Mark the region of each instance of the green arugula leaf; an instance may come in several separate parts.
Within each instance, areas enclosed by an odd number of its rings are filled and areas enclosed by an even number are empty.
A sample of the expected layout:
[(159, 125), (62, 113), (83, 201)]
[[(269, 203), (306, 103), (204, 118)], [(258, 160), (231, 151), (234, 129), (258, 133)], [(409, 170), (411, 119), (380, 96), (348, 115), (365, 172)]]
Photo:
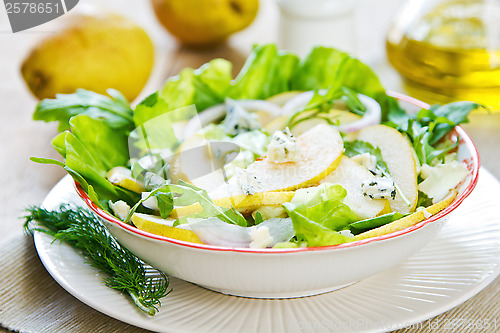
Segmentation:
[(129, 222), (133, 214), (140, 206), (143, 202), (152, 197), (156, 197), (161, 196), (162, 203), (161, 204), (164, 210), (162, 217), (167, 218), (174, 206), (189, 206), (198, 203), (203, 207), (202, 212), (189, 215), (190, 218), (201, 218), (216, 217), (229, 224), (235, 224), (246, 227), (248, 222), (240, 213), (233, 209), (229, 209), (217, 206), (211, 199), (206, 191), (180, 180), (178, 185), (170, 184), (165, 184), (155, 189), (146, 197), (138, 201), (131, 209), (125, 220), (125, 224)]
[(468, 114), (472, 111), (483, 106), (476, 103), (468, 102), (462, 101), (464, 102), (457, 102), (444, 105), (434, 105), (428, 110), (422, 109), (417, 116), (417, 118), (422, 125), (432, 126), (429, 124), (434, 123), (433, 127), (432, 136), (429, 140), (429, 144), (434, 145), (445, 136), (457, 125), (468, 122)]
[(172, 197), (169, 193), (159, 192), (158, 192), (153, 195), (156, 197), (160, 214), (161, 217), (165, 219), (168, 218), (174, 207), (174, 201)]
[(203, 211), (192, 216), (194, 218), (198, 218), (217, 217), (227, 223), (240, 225), (241, 226), (247, 226), (247, 221), (240, 213), (233, 209), (223, 208), (215, 205), (206, 191), (180, 180), (178, 185), (168, 185), (168, 189), (174, 193), (181, 195), (174, 198), (174, 204), (177, 206), (187, 206), (198, 202), (203, 207)]
[(415, 119), (410, 119), (408, 122), (408, 128), (406, 132), (412, 143), (414, 149), (421, 165), (426, 164), (431, 165), (435, 159), (440, 159), (453, 150), (458, 146), (458, 142), (454, 142), (450, 140), (445, 141), (440, 144), (436, 144), (432, 145), (430, 141), (432, 140), (435, 128), (435, 123), (430, 123), (429, 126), (423, 126), (422, 123)]
[(361, 154), (365, 153), (369, 153), (376, 157), (377, 163), (376, 162), (377, 167), (385, 173), (390, 175), (389, 169), (388, 169), (387, 165), (383, 159), (380, 148), (374, 148), (370, 143), (363, 141), (355, 140), (353, 141), (344, 141), (345, 155), (351, 157)]
[(409, 115), (402, 111), (396, 111), (389, 114), (389, 121), (384, 124), (391, 126), (408, 136), (418, 157), (420, 164), (430, 164), (436, 159), (441, 158), (457, 147), (458, 143), (448, 141), (438, 144), (442, 139), (459, 124), (468, 122), (468, 114), (472, 111), (483, 106), (479, 104), (471, 102), (457, 102), (444, 105), (433, 105), (429, 110), (425, 109), (421, 109), (416, 116)]
[(360, 101), (357, 93), (351, 89), (346, 87), (337, 85), (338, 86), (330, 86), (325, 92), (317, 90), (315, 92), (308, 104), (291, 115), (287, 121), (287, 126), (291, 129), (303, 121), (304, 121), (314, 118), (321, 119), (331, 125), (338, 125), (335, 120), (328, 115), (337, 101), (342, 100), (346, 103), (348, 111), (358, 115), (363, 115), (367, 108)]
[(259, 211), (256, 211), (254, 219), (254, 225), (257, 225), (263, 222), (264, 221), (262, 215)]
[(364, 115), (366, 108), (359, 99), (358, 94), (352, 89), (346, 87), (342, 87), (343, 94), (342, 98), (346, 103), (349, 111), (355, 114), (360, 115)]
[(79, 88), (74, 94), (57, 94), (55, 99), (44, 99), (38, 104), (33, 116), (33, 120), (42, 120), (47, 122), (54, 121), (59, 121), (59, 131), (63, 131), (69, 129), (69, 122), (72, 117), (78, 115), (83, 114), (95, 119), (103, 119), (109, 127), (116, 129), (126, 129), (130, 130), (133, 126), (132, 117), (132, 111), (122, 94), (117, 91), (112, 89), (108, 89), (108, 93), (112, 98)]
[(433, 204), (432, 199), (433, 198), (429, 198), (424, 192), (420, 191), (418, 191), (418, 196), (417, 203), (416, 207), (428, 207), (432, 205)]

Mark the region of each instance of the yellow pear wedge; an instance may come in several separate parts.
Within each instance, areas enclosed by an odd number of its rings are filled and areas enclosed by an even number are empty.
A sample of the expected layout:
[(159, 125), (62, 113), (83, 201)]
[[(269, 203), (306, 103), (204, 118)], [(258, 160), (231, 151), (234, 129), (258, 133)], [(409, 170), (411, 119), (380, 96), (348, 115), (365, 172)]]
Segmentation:
[(198, 243), (203, 244), (203, 243), (196, 235), (193, 231), (172, 226), (174, 221), (165, 219), (152, 215), (137, 213), (133, 213), (131, 220), (132, 222), (138, 229), (158, 235), (180, 240), (194, 243)]
[(302, 91), (288, 91), (280, 93), (279, 93), (270, 97), (265, 100), (272, 103), (273, 103), (281, 107), (282, 107), (290, 100), (298, 95), (302, 93)]
[(371, 172), (346, 156), (343, 156), (340, 163), (336, 169), (321, 181), (321, 183), (329, 183), (342, 185), (347, 192), (345, 202), (360, 219), (366, 219), (374, 217), (384, 212), (387, 201), (386, 199), (372, 199), (364, 195), (363, 196), (361, 185), (363, 181), (370, 180), (376, 177)]
[(409, 206), (398, 191), (394, 200), (389, 200), (392, 210), (403, 213), (408, 213), (414, 210), (417, 202), (418, 194), (417, 177), (416, 164), (412, 147), (403, 135), (395, 129), (384, 125), (374, 125), (361, 129), (356, 135), (357, 140), (368, 142), (373, 146), (380, 149), (383, 159), (387, 165), (391, 177), (409, 202)]
[(451, 194), (441, 201), (424, 209), (411, 214), (400, 219), (372, 230), (370, 230), (355, 236), (353, 240), (360, 240), (374, 237), (388, 234), (405, 229), (418, 223), (435, 214), (439, 212), (451, 204), (457, 195), (457, 191), (455, 189)]
[[(267, 157), (256, 161), (251, 164), (244, 170), (244, 174), (253, 180), (254, 183), (258, 183), (258, 187), (255, 192), (284, 191), (290, 191), (316, 184), (334, 170), (340, 162), (344, 148), (342, 139), (337, 129), (331, 125), (323, 124), (319, 124), (304, 133), (297, 138), (296, 144), (298, 151), (297, 159), (292, 162), (279, 163), (275, 163)], [(225, 184), (211, 192), (208, 193), (213, 199), (218, 198), (230, 197), (242, 194), (250, 194), (244, 192), (242, 188), (242, 182), (247, 181), (242, 177), (235, 175)]]
[(119, 166), (113, 168), (106, 174), (106, 178), (114, 185), (119, 186), (137, 193), (141, 193), (146, 190), (143, 184), (139, 183), (133, 178), (131, 174), (131, 170), (124, 167)]
[[(284, 191), (280, 192), (263, 192), (252, 195), (246, 195), (242, 194), (231, 197), (216, 199), (213, 200), (215, 205), (226, 208), (230, 208), (232, 207), (242, 213), (249, 213), (262, 206), (281, 206), (283, 203), (291, 201), (295, 193), (294, 191)], [(169, 216), (173, 218), (176, 218), (193, 214), (198, 213), (202, 211), (202, 206), (198, 203), (193, 205), (175, 208)]]

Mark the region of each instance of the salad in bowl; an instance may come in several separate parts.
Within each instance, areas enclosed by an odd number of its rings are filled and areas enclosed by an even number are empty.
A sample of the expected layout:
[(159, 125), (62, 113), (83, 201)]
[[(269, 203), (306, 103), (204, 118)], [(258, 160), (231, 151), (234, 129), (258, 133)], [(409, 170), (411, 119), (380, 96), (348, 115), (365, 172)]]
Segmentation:
[[(132, 109), (118, 92), (109, 90), (111, 98), (82, 90), (39, 103), (35, 119), (60, 121), (61, 132), (51, 143), (64, 158), (64, 162), (38, 158), (34, 161), (61, 165), (75, 179), (77, 191), (118, 240), (140, 258), (168, 274), (229, 294), (256, 297), (291, 297), (315, 294), (340, 287), (394, 266), (422, 246), (437, 232), (448, 216), (475, 187), (479, 163), (477, 151), (466, 133), (457, 125), (467, 120), (468, 113), (481, 106), (468, 102), (430, 106), (401, 95), (387, 93), (369, 67), (347, 54), (331, 48), (316, 47), (302, 60), (290, 53), (278, 51), (274, 45), (256, 46), (236, 79), (231, 78), (231, 64), (223, 59), (215, 59), (196, 70), (186, 69)], [(298, 266), (311, 274), (294, 274)]]

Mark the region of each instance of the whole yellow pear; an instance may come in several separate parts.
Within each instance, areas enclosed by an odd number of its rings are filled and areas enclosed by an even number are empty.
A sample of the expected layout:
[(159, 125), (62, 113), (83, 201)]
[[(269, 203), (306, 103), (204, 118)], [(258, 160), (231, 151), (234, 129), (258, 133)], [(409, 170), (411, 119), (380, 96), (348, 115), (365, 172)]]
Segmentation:
[(151, 0), (154, 11), (160, 22), (168, 31), (186, 45), (197, 47), (206, 47), (216, 45), (225, 41), (230, 35), (247, 27), (255, 18), (259, 8), (258, 0)]
[(134, 100), (142, 90), (148, 79), (154, 63), (154, 47), (147, 33), (138, 25), (126, 18), (112, 13), (95, 13), (91, 14), (74, 14), (65, 27), (39, 42), (23, 62), (21, 68), (22, 75), (32, 93), (39, 99), (54, 98), (56, 93), (72, 93), (81, 88), (104, 94), (108, 88), (113, 88), (123, 93), (129, 101)]

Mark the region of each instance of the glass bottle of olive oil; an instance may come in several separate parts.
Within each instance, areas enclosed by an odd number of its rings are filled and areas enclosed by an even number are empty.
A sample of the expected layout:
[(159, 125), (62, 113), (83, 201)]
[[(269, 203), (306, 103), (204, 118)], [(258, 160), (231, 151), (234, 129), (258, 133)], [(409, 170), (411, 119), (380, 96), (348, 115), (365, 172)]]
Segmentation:
[(413, 96), (430, 103), (445, 103), (457, 100), (468, 100), (477, 102), (487, 106), (493, 110), (500, 111), (500, 0), (410, 0), (388, 34), (387, 43), (387, 52), (389, 60), (405, 79), (408, 92)]

